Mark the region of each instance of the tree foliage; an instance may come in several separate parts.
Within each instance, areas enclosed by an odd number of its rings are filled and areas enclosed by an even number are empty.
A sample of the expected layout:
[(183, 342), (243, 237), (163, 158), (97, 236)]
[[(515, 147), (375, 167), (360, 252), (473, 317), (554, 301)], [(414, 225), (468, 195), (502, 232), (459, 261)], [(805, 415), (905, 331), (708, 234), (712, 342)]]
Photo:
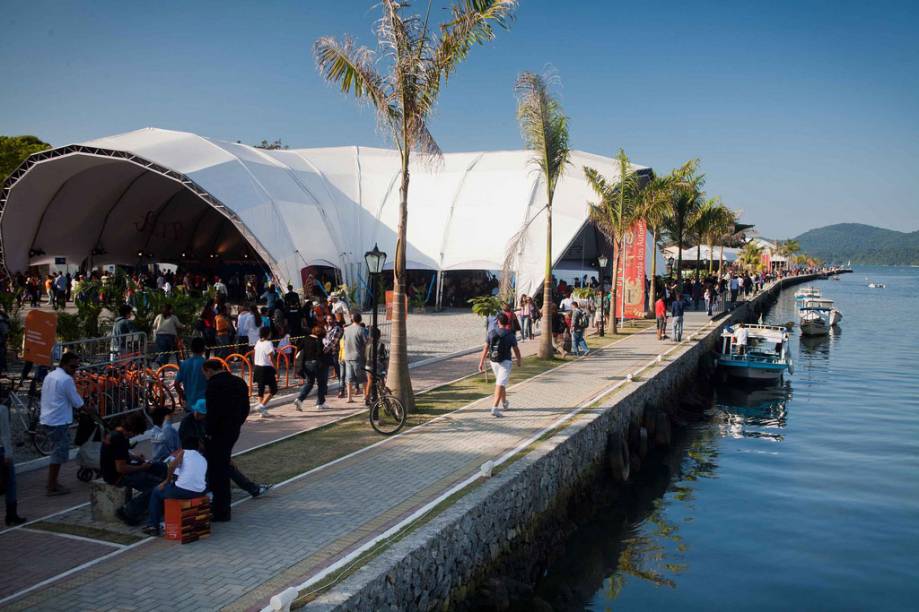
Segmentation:
[(33, 135), (22, 135), (20, 136), (0, 136), (0, 181), (4, 180), (29, 156), (35, 153), (51, 148), (52, 146)]

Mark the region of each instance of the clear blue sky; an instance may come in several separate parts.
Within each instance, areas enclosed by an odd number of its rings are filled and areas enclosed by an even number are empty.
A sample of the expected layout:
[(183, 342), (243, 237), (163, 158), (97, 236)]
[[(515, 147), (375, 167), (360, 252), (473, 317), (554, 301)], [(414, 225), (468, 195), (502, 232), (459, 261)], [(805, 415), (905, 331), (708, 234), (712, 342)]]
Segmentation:
[[(571, 120), (571, 143), (578, 149), (610, 155), (622, 146), (635, 162), (666, 171), (691, 157), (702, 157), (710, 195), (719, 195), (769, 236), (788, 237), (810, 228), (842, 221), (863, 222), (912, 232), (919, 224), (919, 2), (796, 1), (648, 2), (522, 0), (514, 26), (490, 45), (475, 49), (444, 91), (431, 128), (445, 151), (520, 148), (521, 142), (514, 117), (513, 83), (519, 71), (554, 66), (562, 79), (561, 96)], [(31, 1), (4, 4), (0, 42), (0, 134), (34, 133), (56, 146), (149, 126), (191, 131), (209, 136), (252, 143), (276, 137), (295, 147), (355, 144), (384, 145), (371, 114), (333, 90), (317, 76), (310, 46), (319, 35), (351, 33), (367, 44), (377, 15), (373, 0), (222, 2)], [(434, 7), (446, 6), (449, 0), (434, 0)]]

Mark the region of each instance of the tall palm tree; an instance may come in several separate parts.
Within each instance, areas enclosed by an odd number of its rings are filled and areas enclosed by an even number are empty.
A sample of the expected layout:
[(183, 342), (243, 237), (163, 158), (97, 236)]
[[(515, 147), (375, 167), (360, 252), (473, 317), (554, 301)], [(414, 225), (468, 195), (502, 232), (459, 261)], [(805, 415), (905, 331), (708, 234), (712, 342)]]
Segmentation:
[(550, 359), (553, 355), (551, 324), (552, 283), (552, 209), (555, 190), (559, 179), (570, 158), (568, 120), (557, 98), (552, 95), (549, 87), (553, 77), (524, 72), (519, 75), (515, 87), (518, 100), (517, 117), (525, 144), (534, 154), (532, 161), (538, 168), (544, 182), (546, 193), (546, 219), (547, 233), (545, 270), (543, 287), (542, 326), (539, 353), (541, 359)]
[(763, 248), (755, 243), (753, 242), (747, 242), (741, 249), (739, 256), (739, 260), (745, 268), (754, 270), (761, 264)]
[(695, 213), (692, 225), (692, 234), (697, 240), (697, 253), (696, 280), (701, 276), (701, 246), (704, 242), (709, 248), (709, 273), (712, 273), (714, 244), (728, 231), (733, 230), (733, 225), (729, 230), (727, 226), (727, 218), (733, 214), (722, 204), (719, 196), (705, 201)]
[(789, 239), (784, 241), (783, 241), (778, 244), (777, 253), (781, 256), (786, 258), (786, 267), (790, 267), (787, 265), (792, 262), (793, 256), (797, 253), (801, 251), (800, 243), (794, 239)]
[(639, 217), (644, 220), (647, 228), (651, 233), (651, 248), (652, 256), (651, 261), (650, 288), (651, 294), (648, 298), (649, 314), (656, 298), (656, 272), (658, 241), (661, 230), (671, 210), (671, 198), (673, 178), (673, 173), (663, 176), (652, 176), (641, 191), (639, 207)]
[(697, 210), (701, 206), (704, 196), (702, 189), (705, 181), (704, 174), (698, 173), (699, 159), (691, 159), (674, 171), (674, 180), (672, 184), (671, 201), (671, 213), (667, 219), (665, 228), (670, 240), (678, 247), (676, 274), (679, 283), (682, 284), (682, 254), (691, 223)]
[(713, 273), (713, 250), (716, 244), (720, 245), (719, 262), (719, 275), (723, 266), (723, 255), (724, 243), (733, 235), (739, 214), (723, 205), (716, 209), (714, 220), (707, 237), (710, 250), (709, 274)]
[(641, 184), (631, 169), (630, 161), (621, 148), (616, 158), (619, 174), (615, 182), (610, 182), (595, 169), (585, 166), (584, 171), (587, 181), (600, 199), (598, 203), (590, 203), (589, 217), (597, 226), (600, 231), (610, 239), (614, 246), (614, 255), (612, 275), (611, 315), (611, 329), (613, 334), (617, 334), (617, 321), (615, 315), (615, 306), (617, 302), (617, 286), (619, 266), (623, 251), (625, 234), (636, 220), (641, 216)]
[[(430, 4), (426, 15), (406, 14), (408, 3), (398, 0), (381, 0), (382, 16), (376, 28), (378, 51), (356, 46), (349, 36), (340, 41), (330, 37), (319, 38), (314, 44), (314, 54), (320, 74), (344, 92), (375, 108), (379, 123), (399, 151), (401, 164), (399, 215), (393, 270), (394, 303), (398, 305), (404, 304), (410, 158), (413, 151), (427, 159), (440, 159), (440, 148), (426, 126), (442, 86), (473, 46), (493, 40), (496, 26), (508, 28), (517, 0), (466, 0), (453, 6), (448, 20), (437, 28), (430, 23)], [(401, 400), (409, 412), (414, 412), (414, 399), (408, 367), (405, 309), (397, 306), (393, 310), (391, 337), (391, 359), (387, 384)]]

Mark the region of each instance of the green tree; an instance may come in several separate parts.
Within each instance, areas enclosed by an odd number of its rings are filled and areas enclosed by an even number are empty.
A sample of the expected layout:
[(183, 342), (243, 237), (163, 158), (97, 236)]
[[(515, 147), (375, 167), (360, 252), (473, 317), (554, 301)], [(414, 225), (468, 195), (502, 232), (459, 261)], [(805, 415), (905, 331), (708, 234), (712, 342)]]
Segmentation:
[(651, 234), (651, 249), (652, 253), (651, 264), (651, 295), (648, 299), (650, 316), (656, 296), (656, 270), (658, 246), (661, 230), (671, 211), (671, 200), (670, 195), (672, 191), (673, 173), (663, 176), (652, 176), (641, 192), (639, 207), (639, 215), (645, 222)]
[(703, 188), (705, 180), (704, 175), (698, 172), (699, 159), (691, 159), (674, 171), (674, 179), (672, 183), (671, 202), (671, 211), (667, 218), (665, 225), (665, 230), (669, 238), (678, 248), (676, 275), (682, 285), (682, 254), (692, 221), (704, 198)]
[(755, 243), (753, 242), (747, 242), (741, 249), (738, 259), (745, 269), (754, 270), (758, 269), (761, 265), (763, 248)]
[(42, 141), (38, 137), (29, 135), (22, 135), (20, 136), (0, 136), (0, 183), (4, 180), (29, 156), (35, 153), (51, 148), (51, 145)]
[(700, 256), (701, 244), (705, 243), (709, 248), (709, 273), (713, 272), (713, 255), (716, 242), (722, 242), (725, 238), (733, 233), (735, 214), (722, 204), (720, 198), (716, 197), (707, 200), (701, 205), (694, 217), (692, 227), (692, 234), (698, 240), (697, 249), (697, 263), (696, 276), (698, 280), (701, 270), (701, 263)]
[(631, 169), (629, 159), (621, 148), (616, 158), (619, 173), (615, 182), (609, 181), (595, 169), (585, 166), (584, 171), (587, 181), (600, 199), (599, 203), (590, 203), (589, 217), (597, 226), (600, 231), (609, 238), (614, 245), (614, 257), (612, 274), (611, 315), (611, 329), (613, 334), (617, 334), (617, 320), (615, 316), (615, 306), (617, 302), (617, 283), (621, 257), (623, 251), (625, 234), (641, 214), (641, 184)]
[(551, 326), (552, 282), (552, 209), (555, 191), (559, 179), (570, 159), (571, 150), (569, 144), (568, 121), (559, 101), (550, 90), (551, 77), (525, 72), (519, 75), (515, 87), (518, 99), (517, 116), (523, 139), (528, 149), (534, 152), (533, 162), (541, 173), (546, 192), (546, 255), (543, 288), (542, 321), (539, 355), (541, 359), (550, 359), (553, 354)]
[[(496, 26), (507, 28), (513, 16), (516, 0), (465, 0), (453, 5), (448, 20), (437, 28), (429, 22), (431, 4), (424, 15), (407, 14), (408, 3), (395, 0), (382, 0), (382, 16), (376, 29), (378, 51), (358, 46), (347, 36), (341, 41), (324, 36), (314, 43), (314, 53), (319, 71), (324, 78), (340, 87), (342, 92), (370, 105), (375, 109), (379, 123), (399, 151), (401, 163), (401, 179), (397, 239), (393, 267), (395, 304), (403, 304), (405, 299), (406, 252), (410, 161), (412, 151), (428, 159), (440, 159), (441, 152), (427, 125), (441, 88), (474, 45), (493, 40)], [(413, 412), (415, 404), (408, 367), (405, 309), (396, 306), (393, 310), (390, 366), (387, 383), (409, 412)]]

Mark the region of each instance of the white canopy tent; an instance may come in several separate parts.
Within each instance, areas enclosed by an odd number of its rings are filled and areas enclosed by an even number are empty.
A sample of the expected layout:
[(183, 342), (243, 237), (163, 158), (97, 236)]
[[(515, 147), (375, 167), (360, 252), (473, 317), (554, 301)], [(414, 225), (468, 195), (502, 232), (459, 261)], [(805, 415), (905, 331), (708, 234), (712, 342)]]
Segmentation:
[[(0, 246), (7, 271), (16, 272), (58, 256), (74, 262), (137, 264), (140, 259), (175, 263), (200, 258), (260, 258), (278, 281), (301, 285), (301, 270), (309, 266), (338, 267), (346, 282), (359, 284), (366, 273), (362, 254), (377, 244), (392, 257), (395, 247), (399, 191), (399, 159), (396, 151), (358, 146), (291, 150), (264, 150), (182, 132), (148, 128), (34, 154), (6, 182), (0, 198)], [(500, 269), (513, 237), (524, 230), (515, 264), (518, 291), (529, 293), (542, 282), (545, 261), (545, 189), (528, 150), (446, 154), (434, 164), (413, 161), (409, 198), (407, 268), (437, 271)], [(587, 223), (588, 202), (596, 197), (584, 179), (582, 167), (589, 164), (615, 180), (617, 170), (613, 159), (576, 151), (557, 188), (553, 218), (553, 259), (558, 262)]]

